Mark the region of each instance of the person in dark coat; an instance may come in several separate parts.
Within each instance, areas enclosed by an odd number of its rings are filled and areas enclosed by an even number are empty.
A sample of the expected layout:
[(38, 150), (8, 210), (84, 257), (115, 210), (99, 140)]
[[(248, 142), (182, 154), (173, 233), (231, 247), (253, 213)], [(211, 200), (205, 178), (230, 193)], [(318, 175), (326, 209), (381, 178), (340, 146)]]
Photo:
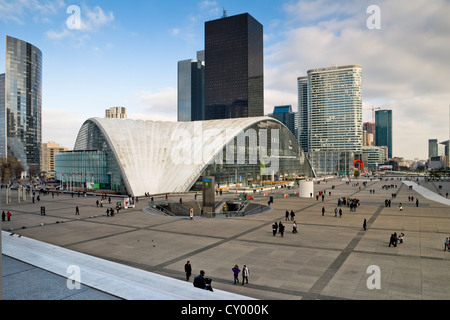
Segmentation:
[(279, 232), (281, 236), (282, 238), (284, 234), (285, 227), (281, 222), (280, 220), (279, 226), (278, 229), (279, 227)]
[(275, 236), (278, 230), (278, 225), (276, 221), (272, 226), (273, 236)]
[(204, 277), (205, 273), (203, 270), (201, 270), (199, 275), (197, 275), (194, 279), (193, 283), (194, 287), (204, 289), (206, 289), (206, 282)]
[(188, 262), (186, 263), (184, 268), (185, 270), (186, 277), (186, 281), (189, 281), (189, 279), (191, 275), (192, 269), (192, 265), (191, 267), (190, 261), (186, 261)]

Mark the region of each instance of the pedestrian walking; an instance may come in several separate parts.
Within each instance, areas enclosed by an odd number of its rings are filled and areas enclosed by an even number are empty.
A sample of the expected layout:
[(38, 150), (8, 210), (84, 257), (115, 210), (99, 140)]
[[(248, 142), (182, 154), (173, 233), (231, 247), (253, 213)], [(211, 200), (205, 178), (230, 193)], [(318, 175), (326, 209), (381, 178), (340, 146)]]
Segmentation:
[(403, 211), (402, 203), (400, 203), (399, 206), (399, 210), (402, 211)]
[(322, 206), (322, 216), (324, 216), (325, 210), (324, 206), (323, 208)]
[(99, 202), (97, 198), (96, 203), (97, 208), (99, 206)]
[(297, 233), (297, 225), (295, 221), (293, 223), (293, 231), (291, 232), (296, 233)]
[(272, 226), (273, 236), (275, 236), (278, 230), (278, 225), (276, 221)]
[(367, 224), (366, 219), (364, 219), (363, 225), (363, 229), (366, 230)]
[(337, 217), (337, 212), (338, 212), (336, 207), (334, 210), (335, 217)]
[(238, 283), (239, 282), (238, 278), (240, 271), (241, 271), (237, 265), (235, 265), (232, 269), (234, 277), (234, 284)]
[(290, 211), (286, 210), (285, 215), (285, 221), (289, 221), (289, 212)]
[(243, 286), (245, 281), (245, 284), (248, 284), (249, 271), (246, 265), (244, 265), (242, 271), (242, 284)]
[(445, 251), (449, 250), (450, 252), (449, 246), (450, 242), (449, 236), (448, 238), (447, 236), (444, 242), (444, 251)]
[(6, 219), (6, 214), (3, 210), (2, 212), (2, 221), (4, 222)]
[(9, 210), (7, 213), (7, 221), (10, 221), (12, 215)]
[(79, 209), (77, 205), (76, 208), (76, 215), (79, 215)]
[(419, 201), (420, 200), (416, 199), (416, 207), (419, 207)]
[(281, 237), (283, 237), (284, 233), (285, 227), (281, 222), (280, 220), (278, 228), (279, 230), (280, 235), (281, 233)]
[(339, 212), (339, 216), (341, 219), (342, 215), (342, 210), (340, 207)]
[(189, 281), (189, 279), (191, 275), (192, 271), (192, 267), (189, 260), (188, 262), (187, 260), (187, 262), (184, 267), (186, 276), (186, 281)]
[(293, 210), (292, 209), (290, 213), (291, 219), (291, 221), (294, 221), (295, 214)]

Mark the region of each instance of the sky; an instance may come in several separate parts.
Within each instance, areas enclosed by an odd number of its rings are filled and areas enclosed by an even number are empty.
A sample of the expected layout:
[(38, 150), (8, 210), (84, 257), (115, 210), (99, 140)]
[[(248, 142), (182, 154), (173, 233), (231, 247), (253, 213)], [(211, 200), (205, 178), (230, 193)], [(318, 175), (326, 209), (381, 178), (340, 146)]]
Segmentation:
[[(204, 23), (221, 17), (225, 9), (228, 16), (247, 12), (260, 22), (264, 29), (264, 58), (265, 114), (271, 113), (274, 106), (291, 104), (294, 110), (298, 109), (297, 78), (306, 75), (308, 70), (336, 65), (361, 65), (363, 70), (363, 121), (372, 121), (372, 108), (391, 109), (393, 113), (393, 156), (409, 159), (426, 159), (428, 155), (428, 139), (449, 140), (450, 134), (450, 0), (369, 0), (250, 0), (188, 0), (180, 1), (128, 0), (0, 0), (0, 37), (12, 36), (33, 44), (43, 52), (43, 142), (54, 141), (72, 150), (82, 123), (91, 117), (104, 117), (105, 110), (114, 106), (127, 107), (128, 119), (177, 121), (177, 63), (181, 60), (196, 58), (196, 51), (204, 50)], [(0, 40), (0, 61), (5, 61), (5, 40)], [(5, 72), (5, 63), (0, 63), (0, 73)]]

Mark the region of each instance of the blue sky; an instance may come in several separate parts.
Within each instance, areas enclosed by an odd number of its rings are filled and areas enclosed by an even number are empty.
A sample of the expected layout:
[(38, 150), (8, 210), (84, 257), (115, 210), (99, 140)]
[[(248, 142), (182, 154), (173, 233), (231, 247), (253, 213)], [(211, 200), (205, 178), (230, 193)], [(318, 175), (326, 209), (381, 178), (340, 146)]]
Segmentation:
[[(231, 15), (247, 12), (264, 25), (265, 75), (265, 110), (268, 114), (275, 105), (290, 104), (297, 110), (296, 79), (311, 69), (336, 65), (360, 64), (363, 68), (363, 100), (365, 109), (372, 106), (392, 109), (394, 116), (394, 156), (402, 156), (408, 159), (427, 157), (427, 143), (429, 138), (449, 139), (450, 84), (448, 80), (450, 48), (450, 2), (443, 0), (426, 1), (294, 0), (270, 0), (249, 1), (219, 0), (197, 1), (41, 0), (0, 0), (0, 37), (13, 36), (33, 44), (43, 51), (43, 141), (55, 141), (71, 149), (79, 129), (84, 121), (91, 117), (103, 117), (105, 109), (114, 106), (126, 106), (129, 118), (176, 121), (177, 61), (196, 57), (196, 52), (204, 47), (204, 22), (221, 17), (223, 8)], [(367, 7), (374, 4), (380, 7), (381, 29), (373, 30), (367, 29)], [(65, 23), (71, 14), (66, 12), (70, 5), (79, 6), (81, 16), (81, 29), (70, 30)], [(0, 43), (0, 61), (4, 61), (4, 39)], [(364, 110), (364, 120), (371, 120), (371, 111)], [(4, 64), (0, 63), (0, 73), (4, 71)]]

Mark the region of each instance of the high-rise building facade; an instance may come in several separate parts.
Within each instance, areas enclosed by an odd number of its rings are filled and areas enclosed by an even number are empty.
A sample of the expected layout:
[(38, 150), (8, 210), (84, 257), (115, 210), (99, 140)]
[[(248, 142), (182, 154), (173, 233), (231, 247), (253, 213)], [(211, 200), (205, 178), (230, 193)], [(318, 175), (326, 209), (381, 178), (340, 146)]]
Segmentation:
[(328, 68), (309, 70), (307, 74), (308, 98), (308, 151), (334, 151), (338, 150), (358, 153), (362, 153), (362, 67), (355, 65), (348, 66), (335, 66)]
[(439, 155), (438, 148), (438, 139), (429, 139), (428, 142), (428, 158), (436, 157)]
[(0, 131), (5, 130), (7, 154), (16, 158), (23, 164), (25, 170), (32, 166), (40, 170), (40, 150), (42, 139), (42, 53), (38, 48), (24, 41), (6, 35), (5, 105), (4, 110), (1, 111), (0, 123), (3, 127), (3, 121), (7, 126)]
[(49, 177), (54, 177), (55, 165), (55, 154), (66, 151), (68, 151), (68, 149), (56, 143), (51, 141), (51, 142), (44, 143), (42, 144), (41, 153), (41, 170), (42, 172), (46, 172), (46, 176)]
[(199, 51), (197, 54), (197, 59), (192, 59), (180, 61), (178, 63), (178, 121), (194, 121), (203, 120), (205, 116), (204, 109), (204, 82), (205, 72), (204, 51)]
[(388, 146), (388, 158), (392, 158), (393, 151), (392, 146), (393, 148), (392, 124), (392, 110), (377, 110), (375, 113), (375, 146)]
[(276, 119), (283, 123), (292, 133), (296, 138), (297, 117), (297, 113), (293, 112), (292, 110), (292, 106), (290, 105), (286, 105), (284, 106), (275, 106), (273, 111), (274, 112), (268, 115), (268, 116)]
[(126, 109), (125, 107), (112, 107), (106, 110), (105, 111), (105, 117), (108, 118), (112, 118), (125, 119), (127, 118)]
[(364, 122), (363, 125), (363, 146), (374, 146), (375, 144), (375, 140), (374, 142), (375, 136), (375, 123), (369, 122)]
[(7, 156), (7, 147), (6, 126), (6, 118), (5, 97), (5, 74), (0, 74), (0, 158), (6, 158)]
[(297, 118), (298, 116), (297, 125), (298, 125), (297, 130), (297, 139), (304, 152), (308, 152), (308, 98), (307, 100), (308, 94), (307, 77), (300, 77), (297, 79), (298, 91), (298, 113)]
[(264, 77), (263, 54), (263, 26), (249, 14), (245, 13), (238, 15), (205, 22), (205, 120), (264, 116)]

